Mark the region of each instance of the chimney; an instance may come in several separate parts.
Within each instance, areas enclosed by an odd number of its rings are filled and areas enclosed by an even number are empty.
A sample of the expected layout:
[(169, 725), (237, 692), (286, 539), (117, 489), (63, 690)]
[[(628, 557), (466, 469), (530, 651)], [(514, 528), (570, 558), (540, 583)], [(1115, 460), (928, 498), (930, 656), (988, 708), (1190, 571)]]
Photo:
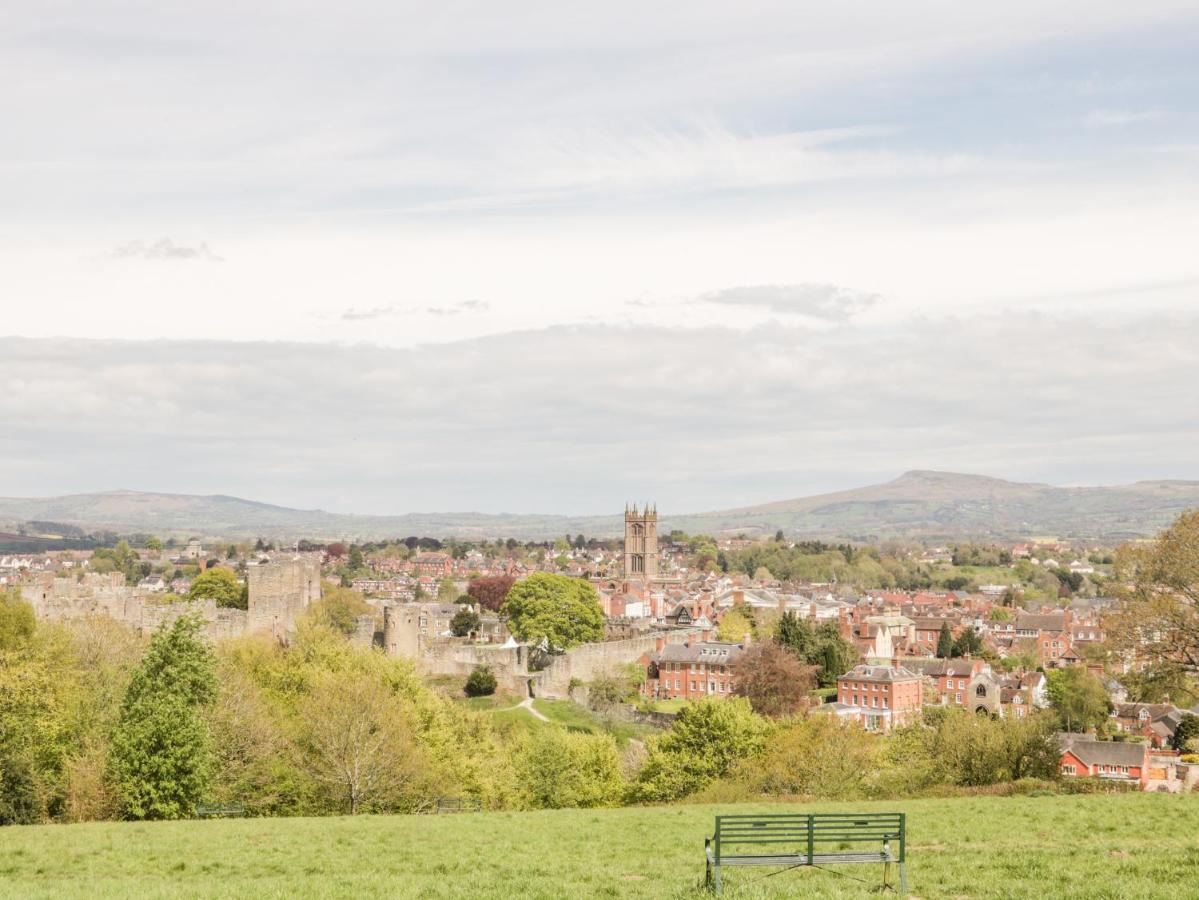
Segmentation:
[(817, 620), (817, 604), (814, 602), (812, 602), (809, 607), (809, 617), (813, 622)]
[(744, 593), (742, 589), (738, 588), (733, 591), (733, 603), (736, 608), (744, 605)]
[(701, 640), (706, 643), (711, 640), (711, 629), (704, 629), (701, 633)]
[(778, 613), (781, 618), (786, 612), (786, 599), (784, 594), (780, 593), (778, 599)]
[(660, 652), (664, 651), (666, 645), (666, 641), (664, 637), (660, 636), (655, 639), (655, 652)]
[(753, 640), (751, 632), (746, 632), (741, 642), (741, 647), (744, 649), (748, 649), (751, 645)]

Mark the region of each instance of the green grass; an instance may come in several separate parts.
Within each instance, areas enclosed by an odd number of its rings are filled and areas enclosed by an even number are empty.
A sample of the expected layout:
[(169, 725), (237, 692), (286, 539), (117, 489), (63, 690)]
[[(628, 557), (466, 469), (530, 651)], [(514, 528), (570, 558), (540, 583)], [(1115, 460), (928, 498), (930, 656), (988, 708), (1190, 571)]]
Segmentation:
[(677, 713), (691, 701), (684, 699), (658, 699), (650, 702), (649, 706), (653, 711), (665, 713)]
[[(842, 804), (666, 807), (610, 810), (312, 819), (241, 820), (16, 827), (0, 829), (0, 896), (7, 898), (375, 898), (699, 898), (702, 875), (702, 842), (716, 812), (782, 810), (900, 810), (909, 813), (909, 872), (912, 897), (1097, 900), (1195, 897), (1199, 883), (1199, 797), (1137, 794), (1117, 796), (1000, 797)], [(865, 883), (809, 869), (763, 879), (770, 869), (729, 870), (725, 896), (755, 898), (807, 897), (870, 898), (881, 877), (880, 866), (841, 867), (840, 871)]]
[(596, 734), (605, 732), (613, 735), (622, 746), (630, 739), (641, 740), (661, 731), (652, 727), (618, 719), (607, 719), (572, 701), (537, 699), (532, 702), (536, 709), (553, 722), (572, 730)]

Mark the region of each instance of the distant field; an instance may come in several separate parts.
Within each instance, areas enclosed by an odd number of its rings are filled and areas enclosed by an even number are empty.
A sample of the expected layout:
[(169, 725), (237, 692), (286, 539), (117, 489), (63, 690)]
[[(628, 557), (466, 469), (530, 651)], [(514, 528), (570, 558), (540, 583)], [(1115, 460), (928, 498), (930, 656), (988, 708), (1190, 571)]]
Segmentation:
[[(685, 898), (702, 896), (702, 842), (716, 811), (785, 810), (905, 810), (909, 815), (911, 896), (922, 898), (1074, 898), (1081, 900), (1199, 897), (1199, 798), (1162, 795), (990, 798), (799, 806), (703, 806), (429, 816), (254, 820), (18, 827), (0, 829), (0, 896), (16, 898), (392, 898)], [(845, 877), (807, 870), (762, 879), (770, 870), (733, 870), (725, 896), (763, 898), (793, 897), (864, 898), (877, 896), (881, 867), (842, 867)]]

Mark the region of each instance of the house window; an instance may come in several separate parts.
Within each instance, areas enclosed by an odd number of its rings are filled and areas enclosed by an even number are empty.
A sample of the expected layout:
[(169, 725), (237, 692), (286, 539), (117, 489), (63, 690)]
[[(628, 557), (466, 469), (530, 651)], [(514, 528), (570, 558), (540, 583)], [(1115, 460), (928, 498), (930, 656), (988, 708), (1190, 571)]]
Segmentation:
[(986, 697), (987, 693), (985, 685), (979, 684), (976, 689), (976, 696), (981, 697)]
[(1061, 767), (1063, 774), (1071, 775), (1075, 775), (1077, 771), (1076, 766), (1069, 764), (1063, 764)]

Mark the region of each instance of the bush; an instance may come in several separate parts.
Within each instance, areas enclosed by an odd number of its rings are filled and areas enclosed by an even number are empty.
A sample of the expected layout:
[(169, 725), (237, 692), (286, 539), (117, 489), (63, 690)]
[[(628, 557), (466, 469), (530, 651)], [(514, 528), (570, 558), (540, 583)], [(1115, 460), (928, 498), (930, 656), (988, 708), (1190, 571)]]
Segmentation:
[(18, 824), (33, 824), (39, 820), (39, 809), (40, 805), (32, 770), (26, 761), (14, 756), (0, 757), (0, 826)]
[(464, 686), (464, 692), (468, 697), (487, 696), (493, 695), (497, 688), (497, 680), (490, 668), (486, 666), (479, 666), (471, 673)]
[(454, 614), (450, 623), (451, 634), (457, 637), (466, 637), (478, 629), (481, 621), (480, 616), (471, 609), (465, 607)]

